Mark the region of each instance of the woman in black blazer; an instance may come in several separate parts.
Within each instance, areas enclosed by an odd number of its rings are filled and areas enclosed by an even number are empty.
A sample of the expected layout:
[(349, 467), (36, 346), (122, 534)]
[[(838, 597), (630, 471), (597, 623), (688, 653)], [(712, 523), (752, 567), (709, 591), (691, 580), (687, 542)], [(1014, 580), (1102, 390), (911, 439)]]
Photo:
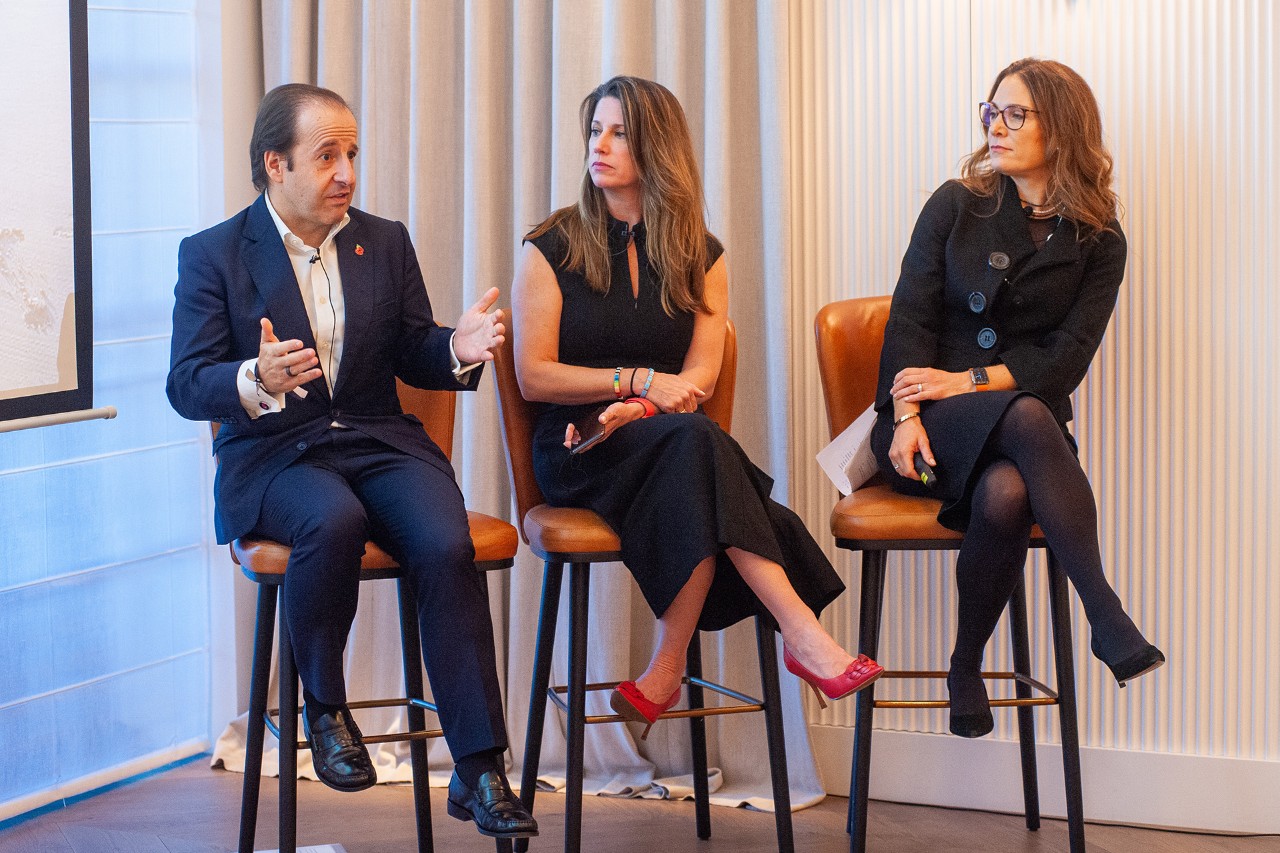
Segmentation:
[[(952, 733), (974, 738), (992, 731), (993, 723), (980, 671), (983, 650), (1023, 569), (1032, 525), (1037, 522), (1080, 596), (1091, 627), (1093, 653), (1109, 666), (1120, 684), (1159, 667), (1165, 656), (1142, 636), (1103, 575), (1094, 497), (1066, 425), (1072, 418), (1070, 395), (1085, 376), (1114, 308), (1126, 261), (1126, 242), (1116, 219), (1117, 199), (1110, 185), (1112, 160), (1102, 143), (1100, 113), (1088, 84), (1070, 68), (1055, 62), (1024, 58), (1003, 69), (979, 110), (986, 140), (963, 164), (961, 179), (945, 183), (925, 204), (903, 261), (882, 348), (873, 445), (881, 468), (899, 492), (941, 497), (940, 523), (965, 532), (956, 567), (959, 598), (958, 631), (948, 677)], [(933, 489), (925, 488), (915, 470), (916, 453), (937, 470)]]

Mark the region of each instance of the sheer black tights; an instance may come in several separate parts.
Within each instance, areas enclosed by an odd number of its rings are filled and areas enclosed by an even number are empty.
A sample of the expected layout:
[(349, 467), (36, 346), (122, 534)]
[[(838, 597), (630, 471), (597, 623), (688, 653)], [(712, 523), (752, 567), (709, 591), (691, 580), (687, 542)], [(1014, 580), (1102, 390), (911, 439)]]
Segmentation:
[(1098, 535), (1096, 506), (1089, 482), (1069, 444), (1048, 408), (1037, 397), (1021, 396), (1010, 405), (988, 439), (973, 495), (971, 517), (956, 565), (959, 606), (957, 639), (952, 658), (953, 669), (978, 670), (985, 647), (1024, 567), (1032, 522), (1039, 522), (1051, 549), (1082, 600), (1098, 653), (1106, 662), (1116, 662), (1142, 649), (1146, 643), (1103, 574)]

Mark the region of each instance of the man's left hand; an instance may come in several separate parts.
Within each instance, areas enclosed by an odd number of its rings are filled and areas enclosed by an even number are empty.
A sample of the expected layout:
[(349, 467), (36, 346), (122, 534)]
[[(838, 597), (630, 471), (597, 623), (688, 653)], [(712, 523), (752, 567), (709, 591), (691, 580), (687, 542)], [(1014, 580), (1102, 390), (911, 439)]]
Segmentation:
[(480, 300), (462, 314), (456, 326), (453, 338), (453, 347), (455, 355), (462, 364), (471, 364), (492, 361), (494, 350), (502, 345), (505, 339), (505, 328), (502, 322), (503, 314), (501, 309), (490, 310), (499, 297), (499, 289), (495, 287), (487, 291)]

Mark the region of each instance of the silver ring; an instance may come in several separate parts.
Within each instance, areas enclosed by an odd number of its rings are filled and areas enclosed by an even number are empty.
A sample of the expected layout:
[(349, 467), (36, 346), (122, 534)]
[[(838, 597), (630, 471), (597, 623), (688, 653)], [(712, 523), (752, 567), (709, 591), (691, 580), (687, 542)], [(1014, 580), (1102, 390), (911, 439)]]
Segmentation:
[(899, 466), (897, 464), (893, 464), (893, 469), (896, 470), (894, 471), (899, 470)]
[(285, 365), (285, 371), (286, 375), (292, 378), (294, 375), (291, 370), (291, 366)]
[(922, 393), (923, 391), (923, 383), (918, 383), (918, 393)]

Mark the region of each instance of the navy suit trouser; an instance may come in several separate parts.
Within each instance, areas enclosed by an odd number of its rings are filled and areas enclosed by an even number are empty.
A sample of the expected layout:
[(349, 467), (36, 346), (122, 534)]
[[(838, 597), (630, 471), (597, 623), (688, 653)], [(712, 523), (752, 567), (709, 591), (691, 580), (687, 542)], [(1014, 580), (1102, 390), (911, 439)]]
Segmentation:
[(455, 758), (507, 746), (486, 582), (476, 569), (463, 497), (452, 476), (426, 462), (403, 453), (353, 429), (332, 428), (298, 459), (273, 479), (265, 494), (258, 523), (252, 534), (292, 546), (283, 591), (286, 616), (299, 674), (305, 689), (321, 703), (337, 705), (346, 703), (342, 656), (357, 606), (360, 564), (366, 541), (372, 539), (398, 560), (415, 591), (426, 670), (448, 747)]

